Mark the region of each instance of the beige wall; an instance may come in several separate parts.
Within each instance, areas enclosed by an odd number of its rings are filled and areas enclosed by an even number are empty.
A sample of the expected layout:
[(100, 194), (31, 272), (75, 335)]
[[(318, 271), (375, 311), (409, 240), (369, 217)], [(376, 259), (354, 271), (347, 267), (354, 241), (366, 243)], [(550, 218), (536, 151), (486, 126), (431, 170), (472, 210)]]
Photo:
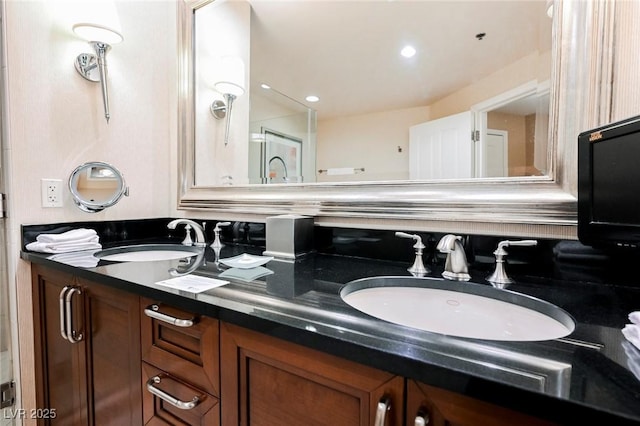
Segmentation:
[(525, 120), (523, 116), (492, 111), (487, 114), (487, 129), (497, 129), (506, 131), (508, 135), (508, 176), (522, 176), (526, 165), (526, 152), (525, 135), (526, 133)]
[[(32, 335), (29, 264), (19, 260), (21, 224), (49, 223), (73, 221), (97, 221), (166, 216), (174, 213), (175, 200), (176, 136), (176, 3), (172, 1), (116, 1), (125, 41), (114, 46), (108, 55), (111, 119), (108, 125), (104, 119), (99, 85), (85, 80), (74, 70), (73, 61), (79, 53), (92, 51), (90, 46), (71, 32), (70, 12), (74, 3), (55, 0), (18, 1), (8, 0), (3, 18), (6, 33), (5, 84), (7, 103), (3, 153), (7, 160), (5, 175), (8, 198), (8, 251), (11, 315), (13, 322), (13, 340), (20, 342), (21, 372), (17, 376), (25, 408), (34, 407), (33, 385)], [(63, 208), (42, 208), (40, 198), (40, 178), (61, 179), (65, 185), (69, 175), (78, 164), (94, 160), (110, 162), (123, 173), (130, 189), (130, 197), (122, 199), (118, 205), (97, 214), (86, 214), (75, 207), (65, 186)]]
[(533, 53), (490, 75), (438, 101), (431, 104), (431, 120), (467, 111), (474, 105), (494, 97), (534, 80), (541, 82), (550, 79), (551, 68), (551, 51), (537, 53)]
[(318, 122), (317, 131), (318, 146), (316, 163), (318, 169), (340, 168), (365, 168), (365, 172), (352, 175), (341, 175), (329, 176), (325, 173), (316, 175), (318, 182), (372, 180), (396, 180), (409, 178), (409, 127), (429, 120), (429, 107), (424, 107), (413, 108), (337, 118)]

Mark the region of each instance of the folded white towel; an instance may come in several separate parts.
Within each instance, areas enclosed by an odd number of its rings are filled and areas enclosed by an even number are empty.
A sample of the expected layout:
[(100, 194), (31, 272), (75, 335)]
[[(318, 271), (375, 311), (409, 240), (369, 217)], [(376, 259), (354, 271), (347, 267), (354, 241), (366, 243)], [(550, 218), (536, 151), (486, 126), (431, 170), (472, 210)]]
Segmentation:
[(63, 253), (94, 249), (98, 250), (102, 248), (101, 244), (97, 241), (74, 242), (62, 243), (45, 243), (37, 241), (30, 243), (25, 246), (27, 250), (45, 253)]
[(629, 342), (623, 342), (622, 345), (625, 353), (627, 357), (627, 365), (629, 369), (635, 376), (640, 381), (640, 352)]
[(638, 349), (640, 350), (640, 325), (632, 324), (627, 324), (622, 330), (624, 337)]
[(58, 234), (41, 234), (37, 236), (35, 241), (26, 245), (27, 250), (45, 253), (64, 253), (88, 250), (96, 250), (102, 248), (96, 231), (92, 229), (79, 228)]
[(90, 229), (81, 228), (68, 231), (63, 233), (57, 234), (41, 234), (36, 237), (36, 241), (44, 243), (61, 243), (74, 242), (97, 241), (97, 231)]
[(640, 325), (640, 311), (633, 311), (635, 312), (631, 312), (628, 316), (629, 319), (633, 324)]

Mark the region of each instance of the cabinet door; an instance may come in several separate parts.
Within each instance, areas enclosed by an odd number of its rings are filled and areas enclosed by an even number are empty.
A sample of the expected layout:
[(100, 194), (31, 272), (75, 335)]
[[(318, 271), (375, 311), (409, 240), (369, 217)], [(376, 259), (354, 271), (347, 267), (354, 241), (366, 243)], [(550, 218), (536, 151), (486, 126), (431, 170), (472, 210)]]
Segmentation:
[(406, 426), (413, 426), (423, 425), (436, 426), (549, 426), (554, 424), (543, 420), (482, 401), (444, 390), (411, 380), (407, 380), (406, 411)]
[(367, 367), (281, 340), (225, 323), (220, 323), (221, 357), (222, 425), (277, 426), (286, 425), (373, 426), (380, 400), (390, 400), (389, 410), (381, 410), (387, 417), (386, 421), (378, 423), (388, 426), (400, 425), (402, 420), (402, 400), (404, 380), (389, 373)]
[(84, 291), (84, 301), (85, 323), (83, 330), (86, 335), (86, 356), (85, 366), (88, 379), (87, 390), (90, 418), (90, 425), (142, 425), (142, 390), (140, 386), (141, 367), (139, 298), (132, 294), (86, 281), (79, 281)]
[[(51, 270), (47, 268), (33, 266), (33, 294), (37, 307), (34, 311), (34, 322), (36, 326), (36, 356), (37, 400), (39, 408), (55, 410), (55, 419), (42, 419), (40, 423), (67, 425), (142, 425), (142, 392), (139, 379), (141, 374), (140, 357), (139, 304), (137, 296), (87, 281), (79, 280), (71, 275)], [(72, 334), (72, 338), (64, 338), (64, 334)]]
[[(62, 335), (60, 322), (65, 320), (60, 302), (68, 288), (77, 285), (74, 277), (68, 274), (34, 266), (32, 279), (33, 287), (35, 337), (36, 393), (38, 408), (55, 411), (55, 417), (51, 419), (40, 419), (40, 423), (67, 425), (80, 425), (88, 423), (88, 416), (86, 398), (86, 378), (83, 373), (85, 341), (73, 344)], [(78, 302), (78, 297), (74, 296), (71, 301), (73, 311), (77, 312), (82, 310), (82, 304)]]

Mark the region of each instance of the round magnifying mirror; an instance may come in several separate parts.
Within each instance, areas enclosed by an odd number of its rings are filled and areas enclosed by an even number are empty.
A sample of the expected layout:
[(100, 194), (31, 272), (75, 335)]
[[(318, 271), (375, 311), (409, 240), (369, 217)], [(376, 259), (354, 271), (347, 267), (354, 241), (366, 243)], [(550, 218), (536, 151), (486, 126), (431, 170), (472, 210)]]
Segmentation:
[(69, 181), (69, 189), (76, 204), (80, 209), (86, 212), (93, 213), (98, 212), (117, 203), (123, 195), (128, 196), (128, 188), (125, 183), (123, 175), (115, 168), (109, 164), (102, 162), (88, 162), (77, 167), (70, 176)]

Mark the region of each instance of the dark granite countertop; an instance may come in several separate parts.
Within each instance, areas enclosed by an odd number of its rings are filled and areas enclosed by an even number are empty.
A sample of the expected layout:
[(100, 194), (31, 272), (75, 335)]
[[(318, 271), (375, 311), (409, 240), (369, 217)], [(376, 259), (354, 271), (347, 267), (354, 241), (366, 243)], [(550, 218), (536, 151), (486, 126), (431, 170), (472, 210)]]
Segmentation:
[[(506, 342), (452, 337), (418, 330), (378, 320), (360, 312), (345, 303), (338, 293), (351, 280), (375, 276), (408, 276), (407, 263), (319, 253), (310, 255), (294, 263), (271, 261), (265, 266), (275, 273), (248, 282), (226, 278), (230, 284), (197, 294), (161, 286), (156, 282), (174, 277), (169, 271), (174, 269), (216, 279), (227, 268), (216, 261), (216, 253), (208, 246), (198, 264), (176, 260), (145, 262), (106, 262), (77, 266), (50, 259), (51, 255), (21, 251), (21, 257), (25, 260), (75, 274), (80, 277), (233, 323), (342, 357), (473, 397), (515, 409), (565, 424), (576, 424), (584, 419), (590, 424), (640, 424), (640, 352), (624, 339), (620, 330), (627, 322), (629, 312), (640, 309), (640, 287), (607, 284), (585, 280), (567, 280), (526, 276), (507, 289), (545, 300), (566, 310), (576, 321), (576, 330), (566, 338), (537, 342)], [(262, 248), (243, 244), (229, 244), (222, 248), (219, 257), (224, 259), (241, 253), (262, 254)], [(472, 282), (485, 283), (486, 272), (472, 270)], [(440, 276), (437, 269), (431, 275)]]

